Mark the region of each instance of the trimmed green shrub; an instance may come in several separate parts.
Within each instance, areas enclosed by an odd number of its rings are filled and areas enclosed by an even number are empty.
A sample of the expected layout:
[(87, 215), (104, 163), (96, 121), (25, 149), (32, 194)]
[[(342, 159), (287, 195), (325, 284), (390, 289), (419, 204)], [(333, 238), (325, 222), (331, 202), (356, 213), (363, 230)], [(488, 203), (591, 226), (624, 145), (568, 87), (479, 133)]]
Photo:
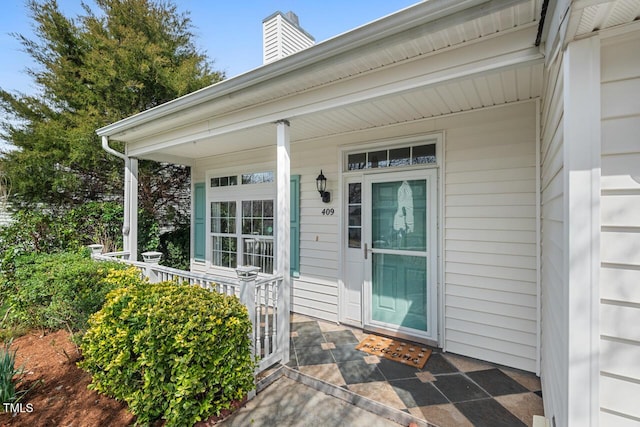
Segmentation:
[(246, 309), (237, 298), (209, 291), (196, 286), (182, 285), (172, 282), (154, 284), (143, 283), (111, 291), (102, 309), (90, 318), (89, 327), (80, 345), (84, 359), (78, 365), (92, 374), (93, 380), (90, 388), (127, 403), (132, 413), (136, 415), (138, 423), (147, 424), (159, 419), (166, 419), (166, 426), (189, 426), (229, 408), (234, 400), (242, 399), (254, 386), (255, 361), (251, 354), (249, 336), (251, 325)]
[(66, 328), (73, 332), (86, 330), (88, 317), (99, 310), (104, 302), (106, 294), (120, 285), (120, 281), (110, 277), (111, 271), (125, 269), (124, 265), (116, 263), (97, 262), (91, 259), (88, 250), (78, 252), (68, 252), (48, 254), (39, 253), (21, 256), (12, 261), (12, 270), (5, 272), (0, 280), (2, 296), (9, 307), (8, 322), (24, 326), (56, 330)]

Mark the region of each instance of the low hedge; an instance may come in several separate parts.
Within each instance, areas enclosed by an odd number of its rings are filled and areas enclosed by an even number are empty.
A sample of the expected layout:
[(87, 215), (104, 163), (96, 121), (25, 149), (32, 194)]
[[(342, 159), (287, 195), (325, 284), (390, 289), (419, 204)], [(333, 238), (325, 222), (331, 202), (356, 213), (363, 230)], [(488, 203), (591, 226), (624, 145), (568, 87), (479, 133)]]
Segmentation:
[(9, 311), (7, 318), (8, 322), (29, 328), (39, 328), (55, 330), (65, 328), (74, 332), (86, 330), (88, 317), (101, 308), (107, 293), (120, 285), (120, 281), (113, 278), (112, 272), (125, 268), (122, 264), (107, 262), (99, 263), (91, 259), (87, 249), (74, 252), (42, 253), (22, 255), (12, 260), (11, 265), (0, 276), (0, 291)]
[(250, 339), (251, 324), (246, 309), (236, 297), (223, 295), (194, 286), (166, 282), (157, 284), (140, 283), (111, 291), (102, 309), (90, 318), (89, 327), (80, 345), (84, 358), (78, 365), (92, 374), (93, 380), (90, 388), (127, 403), (132, 413), (136, 415), (138, 423), (147, 424), (159, 419), (166, 419), (166, 426), (189, 426), (229, 408), (234, 400), (242, 399), (254, 386), (255, 361), (251, 354)]

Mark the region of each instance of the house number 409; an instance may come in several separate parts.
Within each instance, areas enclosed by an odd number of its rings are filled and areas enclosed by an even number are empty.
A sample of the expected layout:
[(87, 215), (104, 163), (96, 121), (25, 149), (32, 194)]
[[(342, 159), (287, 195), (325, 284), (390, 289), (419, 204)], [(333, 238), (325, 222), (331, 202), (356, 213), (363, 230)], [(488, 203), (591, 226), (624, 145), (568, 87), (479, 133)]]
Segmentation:
[(321, 211), (322, 215), (323, 215), (327, 216), (334, 215), (335, 211), (334, 208), (326, 208)]

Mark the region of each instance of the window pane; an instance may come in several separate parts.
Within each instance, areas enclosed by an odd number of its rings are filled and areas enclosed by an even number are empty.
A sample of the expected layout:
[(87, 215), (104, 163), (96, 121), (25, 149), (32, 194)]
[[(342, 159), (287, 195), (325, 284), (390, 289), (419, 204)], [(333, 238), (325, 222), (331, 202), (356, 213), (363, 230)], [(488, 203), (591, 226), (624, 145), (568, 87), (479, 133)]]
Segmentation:
[(387, 156), (387, 151), (386, 150), (382, 151), (368, 152), (368, 158), (367, 167), (369, 168), (388, 167)]
[(349, 226), (361, 226), (361, 207), (359, 206), (350, 206), (349, 209)]
[(258, 173), (251, 173), (242, 175), (242, 184), (249, 184), (268, 183), (274, 181), (274, 176), (273, 172), (260, 172)]
[(262, 219), (258, 218), (254, 218), (252, 222), (252, 234), (262, 235), (264, 234), (262, 230)]
[(237, 185), (237, 176), (233, 176), (217, 177), (211, 178), (211, 187), (221, 187)]
[(264, 234), (269, 236), (273, 236), (273, 231), (274, 221), (271, 219), (265, 219), (264, 222)]
[(211, 202), (211, 233), (235, 233), (235, 202)]
[(436, 163), (436, 144), (429, 144), (425, 145), (413, 147), (413, 164), (423, 164)]
[(361, 183), (352, 183), (354, 184), (349, 184), (349, 204), (357, 204), (361, 203)]
[(271, 274), (273, 270), (274, 257), (273, 248), (274, 220), (273, 218), (274, 200), (254, 200), (243, 203), (243, 234), (245, 235), (243, 241), (243, 252), (242, 257), (245, 265), (252, 265), (260, 267), (262, 272)]
[(274, 204), (272, 200), (265, 200), (264, 203), (264, 217), (267, 218), (272, 218), (274, 217), (273, 210), (273, 206)]
[(349, 233), (349, 248), (360, 248), (361, 246), (361, 230), (360, 228), (350, 227), (348, 231)]
[(406, 148), (395, 149), (389, 150), (389, 166), (407, 166), (411, 164), (410, 147), (404, 147)]
[(252, 216), (255, 217), (262, 217), (262, 201), (253, 201), (252, 204)]
[(268, 238), (252, 237), (243, 239), (244, 248), (243, 261), (244, 265), (250, 265), (260, 267), (262, 273), (272, 274), (273, 272), (274, 261), (273, 238)]
[(364, 153), (360, 153), (356, 154), (352, 154), (348, 156), (348, 170), (356, 170), (363, 169), (365, 168), (366, 158), (366, 154)]
[(237, 241), (235, 237), (213, 236), (212, 243), (213, 243), (212, 260), (213, 265), (224, 267), (233, 268), (237, 267)]
[(413, 180), (411, 181), (402, 181), (378, 183), (372, 183), (372, 241), (374, 248), (390, 248), (404, 250), (426, 250), (426, 194), (425, 190), (426, 180)]

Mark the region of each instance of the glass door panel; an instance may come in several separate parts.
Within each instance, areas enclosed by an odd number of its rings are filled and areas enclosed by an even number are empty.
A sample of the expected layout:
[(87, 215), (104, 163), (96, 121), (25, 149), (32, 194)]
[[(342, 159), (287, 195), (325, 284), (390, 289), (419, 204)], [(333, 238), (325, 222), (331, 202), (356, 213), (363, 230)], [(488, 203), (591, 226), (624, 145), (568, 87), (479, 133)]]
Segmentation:
[(371, 212), (372, 260), (372, 321), (423, 331), (427, 331), (427, 263), (426, 254), (427, 244), (426, 221), (427, 199), (425, 179), (378, 182), (371, 183)]
[(426, 180), (406, 180), (372, 184), (372, 209), (371, 213), (372, 225), (372, 247), (382, 249), (421, 251), (426, 251)]

